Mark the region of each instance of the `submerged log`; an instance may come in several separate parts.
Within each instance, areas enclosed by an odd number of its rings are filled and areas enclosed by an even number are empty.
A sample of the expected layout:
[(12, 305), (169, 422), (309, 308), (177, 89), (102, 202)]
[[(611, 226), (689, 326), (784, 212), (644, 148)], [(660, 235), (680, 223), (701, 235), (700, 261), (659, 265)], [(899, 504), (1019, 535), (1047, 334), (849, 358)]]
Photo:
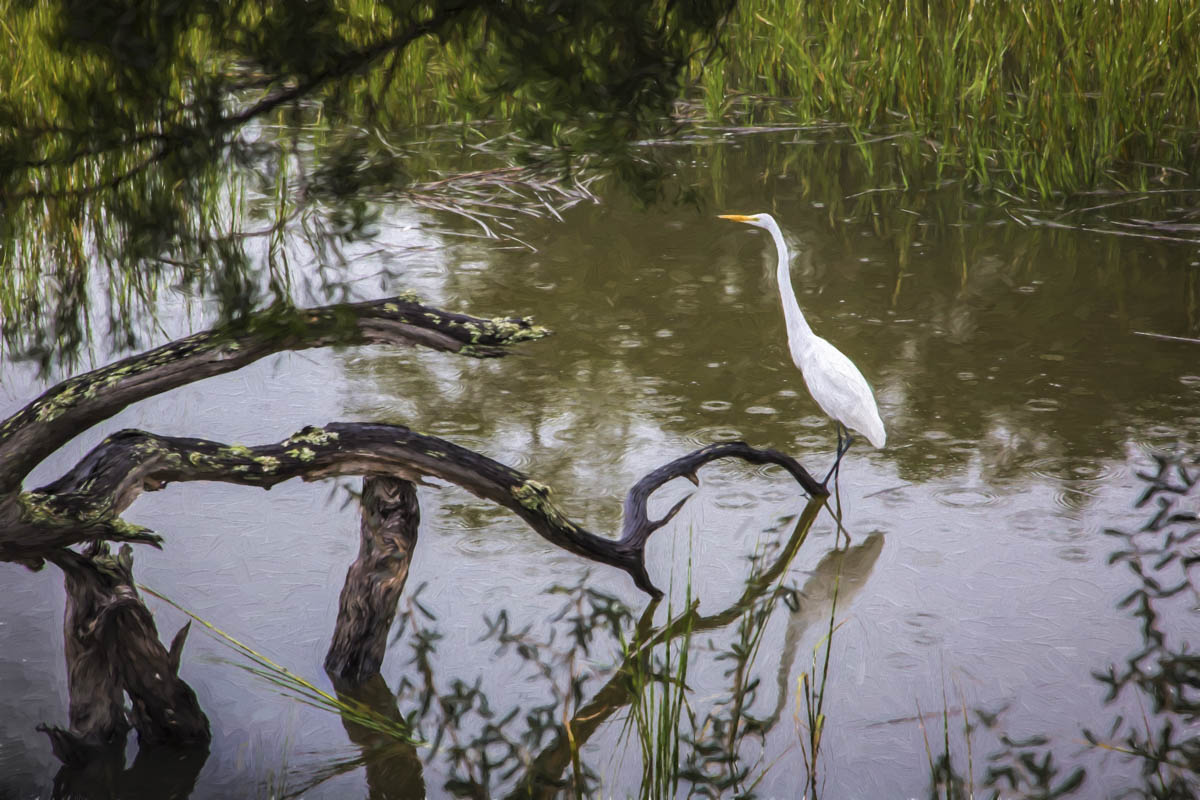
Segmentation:
[[(427, 795), (423, 764), (415, 744), (391, 733), (355, 723), (343, 716), (343, 726), (351, 742), (361, 750), (361, 758), (344, 762), (354, 768), (364, 767), (368, 797), (423, 800)], [(407, 723), (394, 694), (382, 677), (377, 672), (361, 681), (347, 682), (334, 677), (333, 684), (340, 701), (364, 707), (401, 728), (406, 727)]]
[(420, 517), (415, 485), (409, 481), (383, 477), (371, 477), (363, 480), (359, 555), (349, 569), (340, 597), (336, 628), (325, 661), (325, 669), (332, 676), (350, 685), (360, 684), (379, 672), (385, 653), (388, 634), (406, 581), (417, 536)]
[(71, 553), (61, 558), (67, 597), (64, 626), (64, 649), (67, 666), (69, 706), (68, 710), (69, 728), (40, 727), (49, 736), (54, 754), (65, 764), (82, 764), (98, 753), (107, 749), (123, 751), (126, 735), (130, 727), (125, 710), (124, 690), (114, 665), (110, 660), (102, 626), (104, 611), (114, 600), (111, 582), (97, 567), (95, 559)]
[(64, 763), (55, 776), (51, 797), (66, 800), (113, 800), (117, 798), (167, 798), (183, 800), (192, 796), (199, 776), (210, 754), (206, 745), (201, 744), (193, 747), (141, 746), (132, 765), (126, 768), (125, 747), (111, 748), (82, 763)]

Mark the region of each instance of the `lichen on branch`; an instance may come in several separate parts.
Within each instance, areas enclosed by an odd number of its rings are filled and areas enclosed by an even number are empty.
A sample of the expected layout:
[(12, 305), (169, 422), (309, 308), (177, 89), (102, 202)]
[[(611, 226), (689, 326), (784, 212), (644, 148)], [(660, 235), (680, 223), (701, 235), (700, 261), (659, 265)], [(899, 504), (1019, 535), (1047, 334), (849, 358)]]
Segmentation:
[(697, 469), (712, 460), (733, 457), (756, 463), (781, 465), (811, 495), (825, 495), (824, 489), (793, 459), (776, 451), (756, 449), (740, 442), (713, 444), (681, 457), (647, 474), (628, 493), (620, 538), (597, 536), (569, 518), (554, 501), (548, 486), (482, 454), (402, 426), (370, 423), (333, 423), (306, 428), (278, 442), (254, 446), (158, 435), (136, 430), (121, 431), (107, 438), (66, 474), (53, 483), (22, 496), (19, 524), (0, 529), (0, 558), (29, 561), (47, 557), (52, 550), (85, 541), (106, 540), (158, 542), (154, 534), (124, 522), (119, 515), (144, 491), (158, 491), (177, 481), (218, 481), (267, 488), (295, 477), (308, 481), (346, 475), (387, 476), (421, 484), (431, 479), (452, 483), (514, 512), (546, 540), (577, 555), (627, 571), (639, 588), (656, 597), (660, 593), (645, 570), (644, 547), (650, 535), (671, 520), (687, 500), (678, 501), (662, 518), (651, 520), (645, 512), (649, 495), (675, 476), (693, 478)]
[(40, 461), (87, 428), (114, 415), (132, 403), (204, 378), (231, 372), (276, 352), (349, 344), (383, 344), (417, 346), (479, 358), (506, 356), (512, 345), (545, 337), (550, 331), (534, 324), (531, 318), (482, 318), (426, 306), (412, 293), (379, 300), (311, 308), (276, 307), (257, 312), (240, 321), (195, 334), (60, 382), (0, 424), (0, 496), (18, 490), (22, 480)]

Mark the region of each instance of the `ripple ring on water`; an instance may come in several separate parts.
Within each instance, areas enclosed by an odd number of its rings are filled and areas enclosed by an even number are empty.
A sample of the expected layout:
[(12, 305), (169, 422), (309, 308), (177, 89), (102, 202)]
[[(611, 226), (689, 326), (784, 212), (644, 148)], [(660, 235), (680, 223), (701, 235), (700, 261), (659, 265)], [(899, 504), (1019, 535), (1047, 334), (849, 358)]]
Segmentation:
[(1029, 464), (1031, 473), (1040, 477), (1061, 481), (1100, 482), (1112, 477), (1119, 470), (1114, 465), (1089, 460), (1079, 461), (1063, 457), (1053, 457), (1036, 460)]
[(1074, 563), (1083, 563), (1090, 560), (1090, 555), (1085, 548), (1077, 546), (1062, 547), (1056, 553), (1058, 558), (1062, 560)]
[(750, 508), (758, 503), (759, 499), (750, 493), (742, 491), (720, 493), (713, 501), (714, 505), (721, 509), (730, 510), (740, 510)]
[(1074, 486), (1069, 484), (1058, 489), (1054, 493), (1054, 502), (1056, 506), (1073, 512), (1077, 512), (1085, 508), (1098, 497), (1096, 490), (1085, 483), (1079, 481), (1080, 485)]
[(744, 438), (742, 433), (736, 429), (725, 426), (706, 426), (689, 432), (685, 435), (688, 441), (702, 446), (715, 442), (737, 441)]
[(1060, 402), (1052, 398), (1034, 398), (1025, 402), (1025, 407), (1029, 410), (1037, 412), (1050, 412), (1057, 411), (1060, 407)]
[(746, 414), (763, 415), (773, 415), (779, 413), (775, 408), (768, 406), (759, 406), (757, 405), (746, 408)]
[(455, 543), (454, 548), (465, 555), (476, 556), (491, 556), (504, 554), (512, 550), (514, 545), (514, 539), (500, 535), (491, 535), (485, 536), (471, 535), (459, 538)]
[(937, 502), (947, 506), (958, 508), (976, 508), (988, 506), (996, 503), (999, 499), (998, 495), (982, 488), (951, 487), (935, 491), (934, 496)]

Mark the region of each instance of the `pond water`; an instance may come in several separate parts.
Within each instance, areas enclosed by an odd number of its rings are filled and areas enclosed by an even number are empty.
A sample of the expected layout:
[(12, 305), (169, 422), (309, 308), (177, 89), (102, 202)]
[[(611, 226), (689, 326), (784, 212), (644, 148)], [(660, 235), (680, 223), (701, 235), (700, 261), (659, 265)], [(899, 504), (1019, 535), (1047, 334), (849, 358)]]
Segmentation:
[[(1142, 646), (1137, 621), (1116, 603), (1137, 585), (1125, 569), (1109, 566), (1109, 527), (1137, 529), (1149, 512), (1133, 508), (1156, 451), (1200, 448), (1200, 345), (1136, 335), (1140, 331), (1194, 338), (1200, 333), (1200, 250), (1194, 245), (1051, 227), (1019, 210), (974, 206), (948, 192), (899, 195), (858, 167), (853, 145), (812, 141), (790, 133), (680, 146), (675, 180), (696, 202), (638, 207), (614, 189), (554, 220), (522, 220), (515, 234), (529, 247), (479, 237), (471, 221), (405, 206), (388, 207), (377, 238), (353, 260), (354, 291), (367, 298), (412, 288), (432, 305), (484, 315), (532, 315), (556, 333), (509, 358), (484, 362), (438, 353), (364, 348), (285, 354), (142, 403), (88, 432), (40, 467), (30, 487), (55, 477), (109, 432), (127, 427), (247, 443), (275, 441), (308, 424), (365, 419), (403, 424), (478, 450), (552, 486), (563, 510), (594, 531), (617, 532), (623, 493), (644, 473), (707, 442), (737, 439), (786, 451), (820, 476), (830, 463), (836, 438), (790, 361), (774, 276), (775, 252), (766, 233), (715, 219), (715, 213), (770, 211), (787, 233), (797, 296), (813, 327), (852, 358), (875, 388), (889, 443), (879, 452), (860, 440), (842, 464), (838, 497), (852, 549), (838, 558), (835, 517), (822, 509), (784, 577), (800, 594), (765, 618), (750, 671), (760, 682), (747, 713), (769, 723), (762, 738), (747, 738), (740, 755), (758, 797), (799, 797), (804, 787), (802, 672), (810, 671), (833, 619), (820, 764), (823, 793), (831, 798), (928, 796), (931, 758), (943, 751), (943, 711), (950, 716), (950, 748), (966, 773), (963, 709), (999, 713), (995, 727), (971, 733), (972, 781), (978, 786), (1001, 736), (1046, 736), (1064, 770), (1086, 765), (1088, 797), (1137, 783), (1140, 765), (1083, 744), (1082, 728), (1107, 731), (1119, 712), (1138, 714), (1137, 703), (1109, 706), (1094, 675)], [(289, 483), (270, 491), (208, 484), (177, 485), (141, 498), (125, 516), (167, 536), (164, 551), (136, 550), (137, 578), (294, 671), (328, 688), (321, 666), (346, 568), (357, 551), (357, 514), (342, 485)], [(422, 526), (407, 592), (417, 589), (439, 635), (431, 660), (438, 691), (478, 683), (498, 717), (548, 704), (569, 672), (544, 680), (511, 649), (498, 655), (485, 621), (504, 609), (515, 628), (546, 637), (564, 598), (546, 590), (581, 582), (618, 598), (638, 616), (648, 603), (623, 574), (552, 548), (512, 515), (455, 487), (421, 487)], [(455, 773), (443, 754), (416, 747), (419, 762), (355, 745), (338, 717), (287, 698), (236, 666), (230, 648), (194, 629), (181, 668), (213, 723), (214, 741), (191, 796), (266, 798), (301, 791), (309, 798), (443, 796)], [(703, 615), (721, 613), (741, 596), (755, 556), (786, 540), (807, 501), (778, 470), (719, 461), (700, 470), (698, 487), (675, 480), (652, 499), (652, 513), (692, 494), (679, 516), (651, 539), (649, 569), (678, 613), (689, 588)], [(60, 576), (3, 565), (0, 677), (8, 698), (0, 725), (0, 798), (48, 796), (58, 766), (36, 724), (67, 722)], [(605, 797), (638, 794), (640, 749), (619, 707), (583, 744), (581, 756)], [(693, 635), (687, 685), (698, 728), (733, 683), (723, 653), (739, 636), (737, 621)], [(568, 669), (601, 676), (583, 686), (584, 704), (622, 657), (618, 643), (602, 634)], [(8, 364), (0, 397), (7, 415), (44, 388), (24, 366)], [(393, 692), (415, 675), (407, 631), (392, 644), (382, 675)], [(187, 620), (180, 612), (150, 598), (164, 638)], [(173, 333), (196, 323), (180, 307), (166, 316)], [(492, 775), (492, 792), (503, 793), (515, 779)], [(483, 724), (476, 714), (464, 722), (464, 741)], [(1195, 631), (1193, 615), (1171, 623)]]

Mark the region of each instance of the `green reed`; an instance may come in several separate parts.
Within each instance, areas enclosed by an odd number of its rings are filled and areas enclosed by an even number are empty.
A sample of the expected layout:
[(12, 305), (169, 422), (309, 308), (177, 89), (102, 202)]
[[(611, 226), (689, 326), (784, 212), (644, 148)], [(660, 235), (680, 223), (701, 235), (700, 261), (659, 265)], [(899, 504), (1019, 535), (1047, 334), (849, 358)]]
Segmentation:
[[(719, 49), (696, 46), (695, 89), (709, 118), (739, 121), (754, 117), (847, 124), (864, 145), (879, 136), (893, 136), (910, 158), (983, 186), (1000, 186), (1043, 197), (1102, 186), (1137, 190), (1196, 178), (1200, 140), (1200, 72), (1194, 69), (1200, 50), (1200, 6), (1183, 0), (1136, 4), (1066, 0), (1056, 3), (1007, 3), (978, 0), (833, 0), (823, 3), (753, 0), (739, 4), (721, 33)], [(502, 57), (490, 47), (482, 18), (442, 39), (421, 38), (376, 66), (319, 89), (315, 141), (338, 133), (321, 124), (324, 120), (370, 118), (373, 127), (393, 132), (431, 124), (489, 119), (534, 125), (550, 142), (570, 139), (572, 126), (552, 115), (538, 121), (545, 99), (529, 87), (504, 88)], [(100, 63), (95, 53), (57, 50), (51, 33), (56, 24), (52, 10), (37, 6), (7, 8), (0, 30), (0, 90), (8, 99), (3, 114), (14, 129), (70, 115), (72, 96), (59, 88), (89, 82)], [(185, 100), (196, 86), (222, 80), (232, 85), (254, 85), (253, 70), (231, 56), (239, 43), (228, 31), (256, 29), (265, 6), (240, 3), (226, 28), (198, 22), (170, 43), (176, 56), (156, 84), (185, 122), (191, 111)], [(39, 177), (39, 190), (69, 190), (112, 181), (153, 154), (153, 136), (54, 168), (55, 161), (78, 149), (79, 141), (68, 132), (42, 129), (37, 136), (13, 144), (14, 154), (48, 162)], [(392, 21), (388, 8), (361, 0), (344, 0), (342, 33), (348, 42), (367, 43)], [(297, 108), (280, 108), (268, 122), (294, 121)], [(576, 48), (597, 46), (584, 38)]]
[(1147, 3), (1096, 3), (1091, 0), (1065, 0), (1055, 3), (1009, 3), (980, 0), (910, 0), (894, 3), (864, 0), (797, 3), (786, 0), (755, 0), (739, 5), (727, 27), (724, 52), (705, 67), (723, 74), (703, 77), (699, 90), (710, 115), (728, 102), (728, 96), (713, 97), (714, 92), (738, 92), (747, 106), (766, 98), (774, 100), (761, 113), (773, 118), (845, 123), (863, 137), (899, 134), (916, 142), (920, 158), (984, 186), (1012, 187), (1025, 195), (1047, 196), (1105, 185), (1134, 189), (1196, 177), (1200, 124), (1200, 72), (1194, 69), (1200, 37), (1200, 6), (1181, 0)]
[(337, 714), (349, 722), (400, 741), (422, 746), (427, 745), (405, 721), (388, 718), (369, 706), (352, 698), (338, 695), (322, 689), (313, 682), (269, 657), (197, 614), (150, 587), (138, 584), (140, 590), (162, 601), (201, 625), (206, 632), (234, 651), (238, 658), (233, 665), (273, 686), (283, 695), (309, 706)]
[[(800, 740), (800, 749), (806, 775), (805, 797), (818, 798), (822, 787), (818, 765), (827, 716), (824, 709), (825, 693), (829, 680), (829, 670), (833, 635), (839, 626), (835, 622), (837, 590), (836, 583), (830, 611), (829, 627), (827, 632), (813, 648), (811, 667), (802, 673), (798, 681), (798, 693), (796, 699), (796, 717), (798, 725), (803, 731)], [(824, 653), (819, 655), (823, 647)]]
[[(676, 797), (680, 775), (680, 750), (683, 713), (688, 707), (687, 673), (691, 655), (692, 615), (686, 614), (678, 618), (682, 623), (679, 637), (664, 641), (661, 656), (656, 655), (653, 648), (640, 651), (629, 643), (623, 643), (627, 654), (627, 675), (630, 698), (630, 713), (626, 719), (624, 737), (630, 729), (635, 730), (642, 761), (642, 777), (639, 796), (645, 800)], [(693, 610), (691, 562), (689, 558), (684, 609)], [(672, 603), (668, 601), (666, 616), (669, 621), (677, 619)]]

